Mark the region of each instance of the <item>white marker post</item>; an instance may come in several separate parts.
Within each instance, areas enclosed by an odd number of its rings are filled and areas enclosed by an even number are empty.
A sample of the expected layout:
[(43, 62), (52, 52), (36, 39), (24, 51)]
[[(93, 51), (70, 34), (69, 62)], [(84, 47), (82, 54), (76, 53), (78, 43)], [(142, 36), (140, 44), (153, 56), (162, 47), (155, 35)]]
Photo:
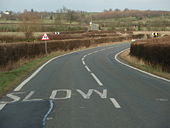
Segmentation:
[(48, 54), (47, 47), (47, 42), (46, 41), (50, 39), (49, 38), (46, 33), (45, 33), (42, 38), (43, 39), (40, 39), (45, 41), (45, 51), (46, 55)]

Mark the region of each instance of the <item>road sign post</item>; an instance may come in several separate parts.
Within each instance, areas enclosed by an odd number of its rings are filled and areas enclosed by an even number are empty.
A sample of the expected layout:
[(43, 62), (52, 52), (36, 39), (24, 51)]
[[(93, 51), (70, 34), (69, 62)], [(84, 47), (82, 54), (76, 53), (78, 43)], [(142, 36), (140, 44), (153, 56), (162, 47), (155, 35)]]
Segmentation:
[(45, 53), (48, 54), (47, 47), (47, 43), (45, 39)]
[(47, 40), (49, 40), (49, 38), (46, 33), (45, 33), (42, 38), (43, 39), (40, 39), (45, 41), (45, 45), (44, 43), (45, 47), (44, 45), (46, 56), (48, 54), (47, 45)]

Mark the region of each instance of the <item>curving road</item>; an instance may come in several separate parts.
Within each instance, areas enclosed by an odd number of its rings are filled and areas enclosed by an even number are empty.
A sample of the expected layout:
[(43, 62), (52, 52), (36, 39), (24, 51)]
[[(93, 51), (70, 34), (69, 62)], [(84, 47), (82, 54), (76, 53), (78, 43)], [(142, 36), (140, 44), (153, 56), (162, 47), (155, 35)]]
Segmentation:
[(129, 47), (130, 43), (124, 43), (108, 46), (95, 48), (69, 54), (55, 59), (50, 62), (40, 69), (31, 77), (26, 80), (10, 93), (0, 99), (0, 128), (79, 128), (152, 128), (170, 128), (170, 83), (166, 81), (159, 79), (132, 69), (126, 66), (121, 64), (114, 59), (115, 55), (121, 51)]

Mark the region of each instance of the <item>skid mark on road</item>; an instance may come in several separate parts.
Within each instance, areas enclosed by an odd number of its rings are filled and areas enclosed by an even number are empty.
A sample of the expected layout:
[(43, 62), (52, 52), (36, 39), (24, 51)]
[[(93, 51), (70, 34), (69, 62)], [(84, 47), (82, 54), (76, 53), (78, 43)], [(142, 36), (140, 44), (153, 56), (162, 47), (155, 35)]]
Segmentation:
[(50, 107), (48, 111), (45, 115), (43, 119), (43, 127), (45, 127), (46, 122), (47, 118), (51, 112), (54, 106), (54, 104), (52, 100), (50, 100), (49, 103), (50, 103)]

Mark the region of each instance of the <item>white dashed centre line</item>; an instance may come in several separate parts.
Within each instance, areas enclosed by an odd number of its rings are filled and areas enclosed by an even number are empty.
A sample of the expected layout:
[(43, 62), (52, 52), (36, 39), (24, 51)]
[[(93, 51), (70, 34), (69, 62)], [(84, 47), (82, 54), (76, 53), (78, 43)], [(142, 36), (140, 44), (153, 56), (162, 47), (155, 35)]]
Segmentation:
[(91, 74), (96, 81), (100, 86), (104, 86), (103, 85), (97, 77), (96, 77), (94, 73), (91, 73)]
[(97, 77), (90, 69), (86, 64), (84, 60), (86, 59), (84, 58), (95, 53), (106, 50), (106, 49), (110, 49), (114, 47), (108, 47), (110, 48), (106, 48), (92, 52), (87, 54), (82, 57), (82, 62), (88, 72), (90, 72), (92, 76), (98, 84), (99, 86), (103, 86), (102, 82), (97, 78)]
[(92, 72), (91, 71), (86, 65), (85, 68), (86, 68), (88, 72)]

